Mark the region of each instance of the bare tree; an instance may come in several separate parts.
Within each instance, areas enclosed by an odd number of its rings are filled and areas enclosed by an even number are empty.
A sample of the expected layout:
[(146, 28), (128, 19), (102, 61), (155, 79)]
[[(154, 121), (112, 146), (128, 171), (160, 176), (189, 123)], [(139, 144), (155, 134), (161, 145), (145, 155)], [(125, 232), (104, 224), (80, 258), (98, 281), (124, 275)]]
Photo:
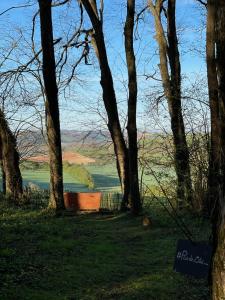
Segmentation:
[[(185, 134), (185, 130), (182, 112), (181, 97), (181, 70), (177, 37), (175, 11), (176, 13), (176, 0), (168, 0), (168, 5), (166, 10), (163, 6), (165, 0), (156, 0), (154, 4), (152, 0), (148, 0), (148, 5), (151, 12), (154, 17), (155, 22), (156, 38), (159, 47), (160, 69), (163, 85), (165, 95), (167, 99), (171, 121), (171, 127), (173, 134), (173, 139), (175, 151), (175, 167), (177, 178), (177, 194), (178, 206), (182, 206), (185, 198), (189, 205), (193, 205), (192, 200), (192, 187), (189, 162), (189, 152)], [(161, 15), (163, 11), (165, 12), (167, 21), (167, 37), (165, 33), (161, 19)]]
[(102, 6), (99, 14), (98, 11), (96, 1), (86, 0), (80, 0), (86, 10), (92, 24), (93, 29), (88, 32), (95, 51), (96, 55), (98, 59), (101, 72), (101, 84), (103, 92), (103, 99), (105, 108), (107, 113), (108, 121), (107, 125), (113, 142), (115, 155), (116, 155), (117, 167), (122, 189), (123, 194), (122, 209), (126, 209), (128, 203), (129, 191), (129, 166), (128, 151), (121, 128), (118, 112), (116, 98), (111, 71), (109, 66), (105, 43), (103, 29), (103, 1), (101, 2)]
[(38, 0), (39, 3), (40, 13), (41, 40), (43, 59), (43, 75), (45, 91), (45, 100), (46, 122), (49, 152), (50, 162), (50, 199), (49, 206), (59, 212), (64, 209), (63, 190), (62, 160), (61, 143), (60, 124), (58, 100), (58, 90), (56, 80), (56, 69), (53, 38), (52, 17), (51, 11), (52, 1), (50, 0)]
[(15, 202), (18, 202), (22, 196), (23, 191), (22, 179), (19, 167), (19, 153), (18, 155), (16, 140), (8, 125), (7, 121), (5, 118), (4, 113), (0, 109), (0, 140), (2, 165), (3, 175), (3, 183), (5, 175), (5, 190), (6, 194), (10, 196)]
[(137, 105), (137, 79), (135, 58), (133, 41), (134, 27), (135, 5), (135, 0), (127, 0), (127, 14), (126, 21), (124, 29), (125, 41), (125, 46), (127, 66), (128, 72), (128, 87), (129, 91), (128, 104), (128, 121), (127, 126), (128, 136), (128, 140), (129, 148), (128, 146), (129, 160), (129, 179), (132, 184), (130, 186), (130, 201), (132, 206), (132, 210), (137, 214), (141, 209), (141, 204), (139, 187), (138, 172), (138, 158), (137, 135), (136, 115)]

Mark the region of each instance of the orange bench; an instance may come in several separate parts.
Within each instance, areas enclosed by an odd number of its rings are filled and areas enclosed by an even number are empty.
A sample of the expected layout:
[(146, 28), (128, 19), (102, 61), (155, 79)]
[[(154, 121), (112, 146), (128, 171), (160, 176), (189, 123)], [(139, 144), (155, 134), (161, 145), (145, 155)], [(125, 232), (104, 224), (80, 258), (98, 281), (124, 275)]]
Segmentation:
[(70, 192), (65, 192), (64, 195), (64, 200), (65, 208), (70, 211), (99, 211), (102, 193), (100, 192), (84, 192), (80, 193)]

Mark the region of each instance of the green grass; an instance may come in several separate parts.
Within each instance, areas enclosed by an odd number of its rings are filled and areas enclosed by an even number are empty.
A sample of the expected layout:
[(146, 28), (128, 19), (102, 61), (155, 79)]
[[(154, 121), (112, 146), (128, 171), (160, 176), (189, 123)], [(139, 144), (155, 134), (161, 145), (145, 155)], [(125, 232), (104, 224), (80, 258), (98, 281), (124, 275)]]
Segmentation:
[[(95, 189), (104, 192), (120, 192), (120, 185), (116, 168), (114, 164), (110, 164), (99, 166), (101, 165), (92, 165), (94, 164), (85, 166), (85, 168), (91, 175), (94, 181), (94, 185)], [(31, 182), (37, 185), (42, 189), (49, 189), (49, 170), (45, 168), (38, 168), (35, 170), (26, 168), (22, 168), (22, 173), (24, 184), (25, 185)], [(67, 168), (64, 168), (64, 191), (74, 191), (85, 192), (90, 190), (86, 185), (81, 183), (79, 179), (68, 172), (67, 173)]]
[[(56, 218), (45, 211), (40, 210), (32, 211), (27, 209), (11, 208), (2, 202), (0, 206), (1, 215), (0, 220), (1, 224), (0, 229), (1, 242), (0, 247), (0, 300), (28, 299), (37, 300), (52, 300), (115, 299), (128, 300), (132, 299), (161, 300), (198, 300), (209, 299), (208, 292), (205, 282), (189, 278), (173, 272), (173, 264), (177, 239), (184, 237), (174, 223), (161, 208), (150, 207), (153, 224), (152, 229), (146, 230), (142, 227), (142, 217), (133, 218), (126, 214), (106, 215), (83, 215), (72, 217)], [(207, 223), (194, 216), (184, 216), (187, 224), (199, 239), (206, 239), (208, 230)]]
[[(37, 185), (42, 189), (49, 189), (49, 170), (42, 169), (44, 170), (34, 170), (36, 171), (30, 170), (23, 170), (22, 173), (24, 185), (26, 185), (30, 182), (31, 182)], [(67, 191), (78, 191), (82, 192), (89, 191), (89, 190), (86, 185), (82, 184), (78, 179), (72, 176), (66, 172), (64, 172), (64, 190)]]

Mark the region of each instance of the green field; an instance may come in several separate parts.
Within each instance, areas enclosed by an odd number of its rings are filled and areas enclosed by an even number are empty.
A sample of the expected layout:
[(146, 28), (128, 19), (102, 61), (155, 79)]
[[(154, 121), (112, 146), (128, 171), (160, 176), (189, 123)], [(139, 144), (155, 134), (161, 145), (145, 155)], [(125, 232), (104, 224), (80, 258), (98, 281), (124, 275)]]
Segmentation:
[[(209, 300), (209, 294), (205, 280), (198, 280), (178, 274), (173, 271), (173, 265), (177, 240), (184, 237), (179, 229), (162, 208), (151, 206), (149, 212), (153, 224), (150, 229), (144, 229), (142, 225), (142, 217), (133, 218), (129, 215), (123, 214), (108, 215), (94, 214), (57, 218), (43, 210), (32, 210), (6, 206), (5, 202), (0, 202), (0, 234), (1, 238), (0, 251), (0, 300), (93, 300), (108, 299), (129, 300), (133, 299), (140, 300)], [(190, 215), (183, 215), (186, 224), (199, 240), (208, 238), (209, 227), (206, 221)]]
[[(106, 192), (111, 191), (120, 191), (120, 185), (116, 169), (112, 164), (100, 166), (94, 165), (85, 166), (90, 173), (93, 177), (95, 185), (95, 190)], [(32, 183), (38, 186), (42, 189), (49, 189), (49, 169), (45, 168), (34, 169), (36, 170), (30, 169), (26, 169), (22, 168), (22, 174), (24, 186), (29, 185), (27, 184)], [(72, 176), (65, 171), (63, 176), (64, 182), (64, 191), (85, 192), (90, 191), (87, 186), (81, 183), (76, 177)], [(1, 177), (0, 179), (0, 185), (1, 183)]]
[[(24, 184), (25, 185), (26, 185), (30, 182), (31, 182), (37, 185), (42, 189), (49, 189), (49, 170), (34, 170), (36, 171), (30, 170), (23, 170), (22, 173)], [(66, 173), (64, 173), (64, 190), (67, 191), (79, 191), (83, 192), (88, 191), (88, 188), (84, 185), (82, 184), (75, 178)]]
[[(92, 147), (89, 145), (81, 147), (76, 147), (68, 148), (67, 150), (76, 152), (82, 155), (95, 159), (96, 163), (87, 165), (84, 166), (92, 176), (94, 181), (94, 190), (105, 192), (120, 192), (120, 184), (117, 172), (113, 149), (113, 147), (107, 147), (96, 145)], [(24, 187), (30, 183), (37, 185), (42, 189), (49, 189), (49, 170), (46, 163), (43, 164), (26, 161), (24, 161), (21, 165)], [(75, 177), (66, 172), (66, 168), (64, 168), (64, 190), (67, 191), (82, 192), (89, 191), (88, 187)], [(150, 149), (144, 156), (160, 161), (165, 160), (160, 151), (151, 150), (153, 144), (157, 143), (157, 145), (161, 143), (159, 137), (155, 140), (154, 136), (150, 139), (146, 140), (146, 146)], [(154, 188), (157, 184), (156, 180), (149, 169), (145, 168), (143, 179), (144, 183)], [(155, 170), (160, 181), (167, 174), (173, 174), (174, 172), (173, 168), (169, 169), (161, 166), (154, 165), (153, 169)], [(139, 180), (142, 178), (139, 175)], [(140, 156), (142, 155), (140, 150)], [(152, 167), (153, 163), (151, 163)]]
[[(86, 165), (85, 167), (92, 176), (94, 180), (95, 187), (94, 189), (98, 191), (107, 192), (120, 192), (120, 184), (115, 164), (109, 163), (111, 164), (98, 165), (94, 164)], [(45, 190), (49, 189), (49, 169), (45, 167), (41, 167), (36, 169), (22, 168), (22, 172), (24, 187), (30, 183), (34, 184)], [(72, 176), (65, 171), (63, 176), (64, 182), (64, 190), (66, 191), (81, 192), (85, 192), (90, 191), (86, 185), (81, 183), (78, 178)], [(156, 185), (157, 183), (152, 175), (144, 175), (144, 183), (148, 185)], [(1, 183), (1, 177), (0, 179), (0, 185)], [(154, 170), (158, 171), (156, 168)]]

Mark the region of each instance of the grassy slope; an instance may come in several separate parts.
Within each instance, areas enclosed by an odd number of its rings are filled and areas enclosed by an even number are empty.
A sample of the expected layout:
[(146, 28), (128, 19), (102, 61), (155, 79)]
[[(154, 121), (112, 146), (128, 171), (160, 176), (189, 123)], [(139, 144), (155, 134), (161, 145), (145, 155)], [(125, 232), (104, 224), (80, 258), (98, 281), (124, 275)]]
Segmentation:
[[(22, 173), (23, 178), (24, 182), (24, 185), (26, 185), (30, 182), (36, 184), (41, 187), (40, 188), (44, 189), (48, 189), (49, 187), (49, 170), (44, 170), (46, 169), (40, 170), (42, 169), (38, 170), (23, 170)], [(77, 179), (68, 174), (69, 173), (64, 172), (64, 190), (67, 191), (79, 191), (83, 192), (88, 191), (88, 188), (84, 185), (80, 183)]]
[[(1, 205), (0, 232), (1, 239), (0, 252), (0, 300), (7, 300), (21, 299), (44, 300), (118, 299), (125, 300), (135, 299), (160, 300), (198, 300), (209, 299), (204, 281), (194, 280), (174, 273), (172, 269), (177, 239), (182, 238), (180, 231), (164, 212), (158, 209), (151, 209), (151, 214), (153, 221), (153, 227), (149, 230), (144, 230), (141, 224), (141, 218), (132, 218), (126, 215), (105, 216), (97, 215), (86, 215), (74, 217), (55, 218), (42, 211), (33, 211), (18, 209), (12, 209)], [(207, 224), (199, 225), (196, 218), (192, 217), (188, 222), (194, 231), (198, 233), (199, 238), (206, 238)]]
[[(91, 165), (85, 166), (87, 170), (91, 173), (94, 179), (96, 189), (103, 191), (120, 191), (120, 186), (118, 176), (116, 170), (114, 166), (110, 164), (102, 166)], [(31, 182), (36, 184), (43, 189), (49, 189), (49, 170), (44, 169), (34, 170), (26, 170), (28, 169), (22, 171), (24, 182), (25, 185)], [(74, 191), (80, 191), (80, 192), (90, 190), (86, 186), (82, 184), (74, 177), (70, 175), (66, 172), (64, 172), (64, 188), (66, 192), (67, 190)]]
[[(120, 192), (120, 184), (115, 164), (111, 163), (112, 164), (101, 165), (91, 164), (84, 167), (91, 173), (95, 183), (95, 189), (104, 192), (111, 191), (116, 192)], [(43, 169), (33, 170), (29, 170), (25, 169), (27, 170), (22, 170), (22, 173), (25, 185), (30, 182), (34, 183), (38, 185), (43, 189), (49, 189), (49, 170)], [(72, 176), (65, 171), (64, 174), (64, 187), (65, 191), (77, 191), (84, 192), (89, 190), (86, 186), (82, 184), (73, 176)], [(149, 175), (145, 175), (144, 180), (145, 184), (151, 184), (156, 185), (156, 181), (154, 180), (153, 176)]]
[(87, 164), (86, 169), (91, 173), (95, 183), (96, 189), (104, 192), (105, 191), (116, 191), (114, 192), (120, 191), (120, 184), (116, 168), (114, 164), (107, 164), (102, 166), (98, 165), (88, 165)]

